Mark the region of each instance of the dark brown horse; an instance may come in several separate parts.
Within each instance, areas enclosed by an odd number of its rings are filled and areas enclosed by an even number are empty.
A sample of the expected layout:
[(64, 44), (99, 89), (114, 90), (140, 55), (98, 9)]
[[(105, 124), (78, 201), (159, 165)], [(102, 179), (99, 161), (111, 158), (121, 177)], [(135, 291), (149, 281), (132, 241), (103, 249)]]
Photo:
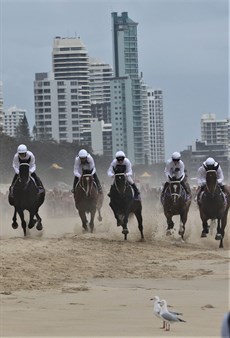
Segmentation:
[(198, 199), (198, 205), (202, 222), (203, 229), (200, 237), (206, 237), (209, 232), (208, 220), (212, 220), (217, 219), (217, 231), (215, 239), (220, 241), (219, 248), (223, 248), (223, 241), (225, 232), (225, 228), (227, 223), (227, 218), (230, 201), (229, 198), (223, 192), (217, 181), (217, 175), (215, 170), (208, 170), (206, 173), (206, 185), (203, 192), (202, 191)]
[(111, 187), (109, 197), (110, 195), (110, 206), (114, 213), (114, 215), (117, 221), (117, 226), (122, 226), (122, 232), (124, 235), (124, 239), (127, 240), (127, 236), (129, 232), (127, 227), (129, 216), (134, 214), (136, 217), (138, 223), (138, 227), (141, 234), (141, 240), (144, 240), (143, 229), (142, 208), (142, 204), (140, 200), (135, 200), (133, 196), (133, 192), (131, 186), (127, 181), (126, 177), (124, 173), (119, 173), (119, 172), (115, 174), (114, 182)]
[(30, 214), (28, 226), (29, 229), (33, 228), (36, 223), (37, 223), (36, 227), (39, 232), (43, 228), (42, 224), (42, 220), (38, 213), (39, 207), (43, 204), (45, 197), (45, 192), (39, 193), (34, 181), (30, 176), (29, 171), (29, 164), (25, 163), (21, 163), (19, 169), (19, 175), (14, 185), (13, 190), (13, 196), (9, 195), (8, 199), (10, 204), (10, 205), (14, 206), (14, 210), (13, 221), (12, 225), (13, 229), (18, 229), (17, 217), (17, 213), (19, 214), (21, 221), (21, 225), (23, 229), (24, 235), (26, 237), (26, 222), (24, 216), (24, 212), (25, 210), (29, 211), (29, 216)]
[[(89, 231), (93, 234), (94, 226), (94, 222), (96, 211), (98, 211), (98, 220), (102, 222), (101, 209), (104, 197), (103, 193), (99, 194), (97, 189), (96, 184), (90, 171), (85, 170), (82, 175), (75, 189), (74, 194), (75, 205), (77, 209), (82, 222), (82, 226), (85, 231)], [(89, 229), (88, 228), (88, 223), (87, 214), (90, 214)]]
[(161, 201), (163, 206), (165, 216), (167, 220), (167, 227), (166, 234), (171, 235), (174, 227), (174, 223), (172, 219), (174, 215), (180, 215), (180, 225), (179, 234), (184, 241), (185, 226), (187, 219), (189, 208), (190, 208), (191, 200), (190, 198), (188, 199), (184, 188), (181, 183), (183, 176), (180, 179), (172, 178), (168, 186), (165, 191), (164, 196), (161, 197)]

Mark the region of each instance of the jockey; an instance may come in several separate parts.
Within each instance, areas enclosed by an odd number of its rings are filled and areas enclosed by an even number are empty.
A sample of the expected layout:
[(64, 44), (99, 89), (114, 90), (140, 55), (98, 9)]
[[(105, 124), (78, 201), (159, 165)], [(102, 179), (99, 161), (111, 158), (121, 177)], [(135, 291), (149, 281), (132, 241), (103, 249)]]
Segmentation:
[(164, 170), (167, 180), (165, 183), (165, 184), (162, 191), (162, 195), (164, 194), (167, 187), (169, 186), (170, 178), (174, 177), (179, 179), (179, 178), (183, 176), (183, 181), (182, 179), (181, 184), (185, 190), (186, 193), (189, 197), (191, 194), (191, 192), (189, 184), (187, 183), (185, 171), (185, 167), (183, 162), (181, 159), (181, 155), (179, 152), (175, 152), (171, 155), (173, 156), (166, 162), (165, 170)]
[(122, 151), (118, 151), (115, 156), (115, 159), (112, 161), (108, 170), (107, 173), (109, 177), (114, 177), (114, 174), (116, 170), (117, 166), (123, 166), (124, 168), (124, 173), (126, 174), (127, 180), (130, 184), (132, 187), (134, 191), (134, 199), (140, 199), (140, 193), (132, 177), (133, 172), (132, 171), (132, 166), (130, 160), (126, 157), (124, 152)]
[(29, 170), (30, 174), (33, 178), (38, 188), (38, 192), (40, 193), (44, 192), (44, 188), (42, 183), (39, 177), (36, 175), (35, 170), (36, 170), (35, 157), (33, 153), (31, 151), (27, 150), (27, 146), (23, 144), (20, 144), (17, 149), (17, 153), (14, 155), (13, 162), (12, 166), (13, 166), (15, 173), (13, 180), (10, 187), (10, 192), (12, 192), (12, 188), (18, 177), (19, 173), (19, 167), (21, 163), (28, 163), (29, 165)]
[(215, 170), (217, 174), (217, 181), (221, 188), (223, 192), (227, 192), (225, 190), (224, 181), (224, 177), (222, 169), (219, 163), (215, 161), (212, 157), (208, 157), (203, 163), (198, 170), (197, 175), (198, 188), (197, 191), (197, 199), (202, 191), (204, 190), (206, 183), (206, 171), (211, 170)]
[(77, 182), (78, 184), (79, 179), (82, 175), (82, 171), (84, 170), (88, 170), (92, 171), (92, 174), (97, 187), (99, 193), (102, 193), (102, 188), (97, 175), (96, 173), (96, 169), (93, 157), (84, 149), (81, 149), (75, 159), (74, 168), (74, 181), (73, 186), (72, 193), (74, 193)]

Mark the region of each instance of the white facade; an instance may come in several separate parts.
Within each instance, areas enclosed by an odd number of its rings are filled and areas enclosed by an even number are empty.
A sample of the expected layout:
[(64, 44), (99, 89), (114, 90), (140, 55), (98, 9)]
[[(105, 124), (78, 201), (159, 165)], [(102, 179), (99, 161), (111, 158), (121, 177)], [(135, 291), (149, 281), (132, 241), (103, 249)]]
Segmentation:
[(37, 139), (42, 138), (53, 139), (57, 141), (69, 141), (67, 142), (77, 141), (84, 145), (91, 146), (91, 132), (90, 128), (91, 118), (90, 102), (89, 81), (89, 71), (88, 54), (80, 38), (66, 38), (56, 37), (53, 42), (52, 61), (53, 72), (48, 77), (48, 73), (40, 73), (36, 74), (34, 84), (35, 112), (35, 123), (37, 131)]
[(78, 81), (72, 80), (54, 80), (52, 75), (48, 75), (47, 73), (38, 73), (34, 82), (35, 117), (35, 122), (37, 135), (37, 139), (53, 139), (58, 142), (63, 141), (71, 142), (76, 141), (83, 143), (84, 132), (82, 126), (85, 116), (82, 110), (82, 100), (83, 100), (81, 88), (78, 84)]
[(97, 59), (89, 58), (89, 69), (90, 91), (90, 96), (91, 104), (102, 104), (100, 103), (110, 102), (110, 80), (113, 74), (112, 68), (110, 65), (103, 62)]
[(4, 133), (12, 137), (15, 137), (16, 135), (16, 130), (20, 122), (26, 115), (26, 110), (17, 108), (18, 107), (14, 106), (7, 109), (3, 112), (3, 129)]
[(201, 118), (201, 140), (206, 142), (208, 145), (213, 144), (222, 144), (226, 146), (227, 148), (228, 156), (230, 159), (230, 119), (225, 119), (217, 120), (215, 114), (209, 113), (205, 114), (203, 114)]
[(148, 88), (148, 107), (149, 113), (150, 135), (150, 164), (161, 163), (165, 161), (165, 148), (164, 129), (164, 125), (163, 102), (163, 93), (161, 89), (156, 89)]
[(111, 123), (106, 123), (105, 124), (103, 120), (101, 120), (96, 119), (91, 122), (92, 143), (92, 149), (94, 154), (99, 155), (103, 155), (107, 156), (111, 158), (112, 156), (111, 152), (112, 140), (112, 127)]

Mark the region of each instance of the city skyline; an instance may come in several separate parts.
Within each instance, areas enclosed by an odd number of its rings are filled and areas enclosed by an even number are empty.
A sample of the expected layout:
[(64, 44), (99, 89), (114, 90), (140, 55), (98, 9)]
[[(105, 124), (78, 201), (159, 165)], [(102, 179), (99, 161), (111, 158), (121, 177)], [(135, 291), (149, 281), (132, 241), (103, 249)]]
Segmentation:
[[(5, 108), (15, 105), (19, 108), (27, 110), (27, 117), (32, 129), (34, 121), (33, 83), (35, 72), (49, 72), (52, 68), (51, 61), (52, 43), (55, 36), (79, 36), (85, 45), (90, 57), (99, 58), (113, 67), (112, 50), (111, 13), (127, 11), (130, 17), (138, 23), (138, 42), (139, 72), (143, 74), (143, 80), (149, 87), (162, 89), (164, 94), (165, 137), (166, 157), (175, 150), (182, 150), (200, 138), (200, 118), (205, 113), (214, 113), (218, 119), (229, 117), (228, 106), (228, 1), (189, 1), (185, 3), (179, 0), (167, 1), (144, 1), (142, 6), (141, 1), (108, 2), (92, 1), (83, 2), (79, 1), (12, 1), (8, 2), (1, 0), (1, 79), (3, 83), (3, 96)], [(34, 20), (35, 12), (38, 20)]]

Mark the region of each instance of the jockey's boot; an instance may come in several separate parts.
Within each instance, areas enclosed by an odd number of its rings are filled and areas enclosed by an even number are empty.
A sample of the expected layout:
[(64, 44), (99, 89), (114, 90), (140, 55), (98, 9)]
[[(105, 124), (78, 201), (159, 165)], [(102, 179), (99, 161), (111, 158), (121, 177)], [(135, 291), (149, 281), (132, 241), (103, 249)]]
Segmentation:
[(141, 199), (140, 196), (140, 192), (137, 187), (135, 183), (134, 183), (131, 185), (134, 191), (134, 199), (136, 200), (140, 200)]
[(75, 189), (76, 186), (79, 180), (80, 179), (76, 176), (74, 177), (73, 188), (71, 190), (72, 193), (74, 193)]

